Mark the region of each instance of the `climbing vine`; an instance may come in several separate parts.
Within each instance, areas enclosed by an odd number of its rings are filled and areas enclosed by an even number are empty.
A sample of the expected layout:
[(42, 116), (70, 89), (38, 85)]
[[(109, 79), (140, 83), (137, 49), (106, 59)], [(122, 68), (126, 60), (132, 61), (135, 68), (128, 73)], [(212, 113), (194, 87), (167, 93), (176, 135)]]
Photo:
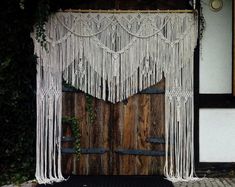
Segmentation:
[[(85, 107), (87, 114), (88, 124), (93, 124), (96, 118), (96, 115), (95, 110), (93, 105), (94, 99), (95, 98), (90, 95), (86, 94), (86, 107)], [(72, 85), (68, 83), (64, 80), (63, 81), (63, 85), (64, 89), (72, 91), (77, 91), (79, 90)]]
[(81, 136), (79, 124), (79, 120), (77, 118), (73, 117), (63, 117), (62, 120), (62, 124), (64, 124), (71, 125), (72, 135), (73, 136), (75, 140), (74, 141), (74, 147), (77, 159), (79, 160), (80, 159), (81, 151), (81, 142), (80, 140)]
[(88, 114), (88, 122), (89, 124), (93, 124), (96, 118), (96, 114), (94, 110), (93, 102), (94, 98), (91, 96), (87, 94), (86, 97), (86, 111)]
[(39, 0), (38, 3), (38, 7), (36, 11), (36, 22), (34, 26), (36, 35), (36, 39), (40, 44), (43, 47), (47, 50), (45, 29), (45, 25), (48, 20), (49, 16), (54, 12), (57, 10), (55, 9), (53, 10), (50, 0)]

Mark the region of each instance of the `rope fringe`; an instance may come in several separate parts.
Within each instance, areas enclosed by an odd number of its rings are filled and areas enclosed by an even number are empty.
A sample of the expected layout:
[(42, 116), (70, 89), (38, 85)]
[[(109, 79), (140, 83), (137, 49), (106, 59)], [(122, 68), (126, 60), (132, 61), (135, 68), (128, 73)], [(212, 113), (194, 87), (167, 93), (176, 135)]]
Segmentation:
[(166, 159), (164, 171), (166, 177), (170, 180), (192, 180), (194, 175), (193, 122), (193, 56), (197, 38), (197, 19), (194, 14), (186, 13), (124, 13), (120, 14), (98, 13), (58, 13), (51, 17), (45, 27), (47, 37), (47, 45), (48, 53), (36, 40), (33, 33), (32, 37), (35, 45), (35, 52), (38, 56), (37, 73), (37, 152), (36, 177), (39, 183), (48, 183), (64, 181), (61, 171), (61, 115), (62, 105), (61, 101), (62, 89), (62, 78), (79, 89), (97, 98), (116, 103), (121, 101), (136, 93), (153, 85), (160, 81), (164, 72), (166, 80), (165, 108), (166, 120), (165, 124), (166, 148)]

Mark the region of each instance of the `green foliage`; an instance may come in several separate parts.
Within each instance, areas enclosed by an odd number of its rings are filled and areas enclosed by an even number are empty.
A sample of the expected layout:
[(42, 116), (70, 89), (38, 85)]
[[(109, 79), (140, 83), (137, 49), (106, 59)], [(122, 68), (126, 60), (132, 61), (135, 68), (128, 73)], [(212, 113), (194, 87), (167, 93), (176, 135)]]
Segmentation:
[[(94, 97), (93, 97), (90, 95), (86, 94), (86, 109), (88, 120), (88, 124), (91, 124), (89, 125), (93, 124), (94, 120), (95, 122), (96, 116), (95, 110), (93, 105)], [(72, 85), (63, 80), (63, 85), (64, 87), (74, 91), (75, 91), (79, 90)]]
[[(1, 139), (0, 144), (0, 185), (12, 183), (19, 183), (34, 178), (35, 170), (35, 161), (36, 103), (36, 56), (34, 56), (34, 49), (32, 39), (30, 38), (30, 34), (36, 27), (37, 38), (44, 47), (45, 43), (44, 25), (48, 18), (48, 16), (60, 8), (62, 8), (76, 1), (70, 0), (69, 1), (61, 0), (2, 0), (0, 8), (0, 94), (0, 135)], [(79, 146), (79, 141), (75, 143)]]
[(96, 118), (96, 114), (94, 110), (93, 104), (93, 100), (94, 98), (92, 96), (88, 95), (86, 95), (86, 110), (88, 113), (88, 122), (89, 124), (93, 124), (93, 122), (94, 122)]
[(36, 16), (35, 25), (36, 38), (37, 40), (41, 45), (43, 47), (46, 49), (47, 49), (46, 40), (45, 27), (44, 27), (46, 22), (48, 21), (48, 18), (56, 9), (51, 8), (54, 6), (51, 6), (53, 1), (45, 0), (39, 0), (37, 4)]
[(1, 2), (0, 14), (0, 98), (0, 135), (1, 139), (0, 144), (0, 185), (12, 183), (20, 183), (26, 180), (34, 178), (35, 168), (35, 104), (35, 76), (36, 72), (35, 67), (36, 63), (36, 59), (33, 53), (33, 48), (32, 41), (29, 36), (32, 29), (32, 20), (28, 18), (27, 6), (22, 9), (19, 4), (22, 1), (11, 0)]
[(62, 120), (62, 124), (72, 125), (71, 126), (72, 132), (72, 136), (75, 138), (74, 145), (75, 150), (78, 161), (79, 160), (81, 152), (81, 146), (80, 139), (81, 137), (79, 125), (79, 120), (77, 118), (73, 117), (63, 117)]
[[(37, 17), (39, 12), (46, 6), (41, 6), (41, 0), (37, 0), (33, 1), (29, 0), (2, 0), (0, 8), (0, 91), (0, 135), (1, 139), (0, 144), (0, 186), (5, 184), (14, 183), (18, 184), (30, 179), (34, 179), (35, 169), (35, 157), (36, 105), (36, 93), (36, 56), (34, 56), (33, 42), (30, 35), (37, 20), (45, 20), (45, 17)], [(49, 14), (47, 11), (46, 13), (47, 17)]]
[[(79, 5), (84, 4), (84, 1), (78, 0), (2, 0), (0, 8), (0, 95), (0, 135), (1, 139), (0, 144), (0, 185), (12, 183), (19, 183), (34, 178), (35, 170), (35, 156), (36, 122), (36, 57), (34, 53), (33, 41), (30, 37), (30, 33), (36, 28), (36, 32), (37, 38), (41, 45), (45, 47), (45, 40), (44, 25), (50, 15), (59, 9), (72, 8), (79, 8)], [(79, 151), (80, 140), (76, 142), (78, 150)], [(94, 5), (93, 1), (89, 1), (90, 5)], [(74, 128), (75, 134), (78, 134)]]

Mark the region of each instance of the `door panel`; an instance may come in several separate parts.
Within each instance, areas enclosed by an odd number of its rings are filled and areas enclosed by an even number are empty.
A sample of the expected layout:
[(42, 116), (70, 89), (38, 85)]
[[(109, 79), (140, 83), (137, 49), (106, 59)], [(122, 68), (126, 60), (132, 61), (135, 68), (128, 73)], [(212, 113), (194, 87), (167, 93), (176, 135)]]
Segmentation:
[[(71, 93), (69, 92), (63, 92), (63, 116), (74, 116), (79, 119), (79, 124), (81, 135), (81, 147), (91, 150), (98, 149), (107, 151), (103, 153), (89, 154), (81, 154), (79, 162), (74, 154), (63, 154), (62, 165), (63, 172), (67, 174), (90, 175), (142, 175), (163, 174), (164, 160), (164, 155), (160, 156), (150, 156), (147, 154), (159, 154), (155, 151), (160, 151), (164, 153), (164, 143), (157, 144), (147, 141), (151, 136), (153, 140), (160, 137), (164, 139), (164, 94), (138, 94), (131, 97), (126, 101), (115, 104), (113, 104), (97, 99), (92, 99), (92, 101), (89, 105), (95, 115), (95, 120), (91, 124), (89, 121), (89, 114), (86, 110), (88, 103), (85, 94), (78, 92)], [(73, 136), (69, 126), (64, 127), (64, 136)], [(73, 148), (73, 143), (63, 142), (63, 148)], [(164, 88), (164, 81), (162, 81), (154, 87), (165, 89)]]

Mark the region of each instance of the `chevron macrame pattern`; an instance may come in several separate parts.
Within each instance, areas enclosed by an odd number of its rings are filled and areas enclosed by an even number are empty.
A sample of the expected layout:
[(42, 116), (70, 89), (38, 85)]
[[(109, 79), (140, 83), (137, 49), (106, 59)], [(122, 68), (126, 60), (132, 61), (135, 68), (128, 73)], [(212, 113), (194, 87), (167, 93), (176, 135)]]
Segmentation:
[(123, 13), (118, 14), (100, 13), (55, 13), (49, 20), (45, 27), (48, 51), (41, 47), (33, 35), (36, 53), (38, 57), (37, 74), (37, 160), (36, 177), (39, 183), (50, 183), (64, 180), (61, 173), (60, 154), (61, 142), (61, 107), (62, 77), (69, 83), (83, 91), (97, 98), (107, 100), (113, 103), (119, 102), (140, 91), (159, 82), (162, 78), (164, 73), (166, 80), (165, 110), (166, 114), (166, 155), (165, 174), (168, 179), (173, 181), (194, 179), (193, 124), (193, 56), (197, 38), (197, 19), (196, 15), (189, 13)]

